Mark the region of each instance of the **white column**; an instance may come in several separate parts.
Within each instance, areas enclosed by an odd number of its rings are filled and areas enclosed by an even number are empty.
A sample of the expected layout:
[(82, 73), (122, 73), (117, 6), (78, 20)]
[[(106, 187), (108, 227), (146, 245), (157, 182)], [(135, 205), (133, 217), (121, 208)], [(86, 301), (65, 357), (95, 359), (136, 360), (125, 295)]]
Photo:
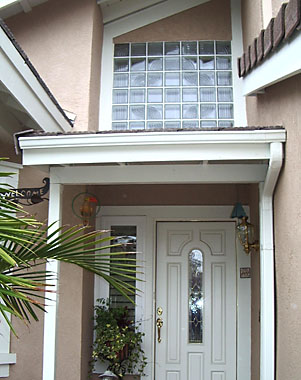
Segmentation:
[[(47, 262), (46, 269), (54, 274), (54, 278), (49, 283), (49, 288), (52, 292), (46, 295), (50, 299), (47, 303), (46, 311), (44, 321), (44, 332), (43, 355), (43, 380), (55, 380), (56, 378), (55, 372), (56, 346), (56, 333), (57, 321), (58, 299), (58, 292), (57, 294), (59, 275), (59, 262), (55, 260), (51, 260)], [(63, 186), (60, 184), (53, 183), (53, 178), (50, 176), (50, 191), (49, 202), (48, 225), (55, 223), (50, 232), (61, 225), (62, 190)]]

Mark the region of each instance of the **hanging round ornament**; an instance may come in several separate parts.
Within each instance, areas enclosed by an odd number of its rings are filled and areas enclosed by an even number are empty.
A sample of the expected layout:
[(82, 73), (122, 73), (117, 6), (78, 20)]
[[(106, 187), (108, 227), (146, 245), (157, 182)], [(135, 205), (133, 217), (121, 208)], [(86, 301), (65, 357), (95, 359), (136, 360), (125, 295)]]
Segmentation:
[(75, 215), (81, 219), (84, 226), (86, 226), (90, 224), (90, 220), (93, 218), (99, 213), (100, 209), (100, 203), (96, 195), (93, 194), (88, 192), (81, 192), (74, 197), (72, 201), (72, 210), (74, 214)]

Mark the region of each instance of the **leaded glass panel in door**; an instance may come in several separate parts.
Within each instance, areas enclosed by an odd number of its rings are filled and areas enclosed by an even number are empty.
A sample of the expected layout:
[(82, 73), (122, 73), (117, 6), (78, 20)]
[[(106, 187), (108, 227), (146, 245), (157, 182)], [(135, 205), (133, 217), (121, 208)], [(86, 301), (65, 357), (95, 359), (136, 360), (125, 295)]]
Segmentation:
[(189, 276), (189, 337), (189, 343), (203, 343), (203, 301), (204, 297), (203, 286), (203, 253), (198, 249), (193, 249), (189, 255), (189, 262), (188, 266)]

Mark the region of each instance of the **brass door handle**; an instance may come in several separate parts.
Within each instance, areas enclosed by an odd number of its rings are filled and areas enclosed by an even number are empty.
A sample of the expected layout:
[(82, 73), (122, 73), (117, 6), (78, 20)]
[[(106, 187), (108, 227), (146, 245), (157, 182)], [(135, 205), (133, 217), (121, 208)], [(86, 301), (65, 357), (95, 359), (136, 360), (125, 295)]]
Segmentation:
[(158, 343), (161, 343), (162, 339), (161, 338), (161, 329), (163, 325), (163, 320), (160, 316), (159, 319), (158, 317), (156, 321), (157, 331), (157, 337)]

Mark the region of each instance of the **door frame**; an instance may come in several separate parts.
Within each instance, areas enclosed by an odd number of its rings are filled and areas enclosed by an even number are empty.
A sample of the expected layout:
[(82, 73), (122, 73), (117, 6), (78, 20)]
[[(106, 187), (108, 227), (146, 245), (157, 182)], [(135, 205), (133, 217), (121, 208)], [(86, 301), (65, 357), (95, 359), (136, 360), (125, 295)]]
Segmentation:
[[(142, 245), (146, 248), (143, 254), (145, 264), (144, 279), (144, 292), (141, 297), (144, 311), (143, 317), (145, 337), (144, 348), (150, 364), (146, 368), (146, 374), (150, 380), (154, 380), (155, 324), (156, 274), (156, 236), (157, 222), (184, 221), (206, 222), (207, 221), (220, 221), (234, 223), (235, 221), (229, 217), (231, 213), (233, 206), (102, 206), (96, 220), (96, 228), (104, 228), (106, 224), (106, 219), (119, 217), (121, 224), (132, 223), (136, 220), (144, 226), (143, 241)], [(236, 265), (237, 305), (236, 312), (237, 316), (236, 321), (237, 336), (236, 341), (236, 351), (237, 375), (236, 380), (250, 380), (251, 376), (251, 282), (251, 278), (240, 278), (240, 268), (250, 267), (250, 257), (245, 254), (240, 244), (235, 243), (237, 260)], [(98, 289), (102, 286), (97, 277), (95, 280), (95, 294), (99, 294)]]

